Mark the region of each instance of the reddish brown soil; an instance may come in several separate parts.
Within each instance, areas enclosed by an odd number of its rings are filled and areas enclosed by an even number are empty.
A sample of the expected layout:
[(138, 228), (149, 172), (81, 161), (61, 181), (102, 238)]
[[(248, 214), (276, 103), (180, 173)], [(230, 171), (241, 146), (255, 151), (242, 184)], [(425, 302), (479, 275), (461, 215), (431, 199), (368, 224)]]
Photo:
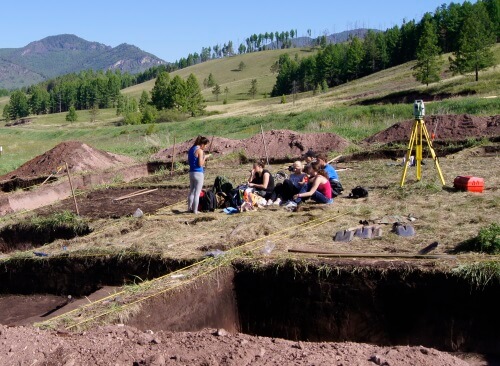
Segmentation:
[[(469, 138), (494, 137), (500, 136), (500, 115), (485, 117), (481, 117), (466, 114), (462, 115), (437, 115), (429, 116), (424, 118), (425, 124), (430, 135), (435, 134), (435, 141), (456, 141), (465, 140)], [(407, 120), (393, 125), (387, 129), (365, 139), (364, 142), (369, 143), (375, 143), (406, 142), (409, 140), (414, 120)]]
[(68, 163), (70, 172), (87, 171), (95, 171), (104, 170), (127, 164), (131, 164), (135, 161), (130, 158), (96, 149), (86, 144), (76, 141), (67, 141), (57, 145), (52, 149), (38, 156), (27, 162), (17, 169), (0, 177), (0, 181), (10, 179), (14, 177), (28, 178), (32, 177), (47, 176), (57, 171), (62, 166), (63, 168), (59, 170), (59, 174), (66, 173), (65, 163)]
[[(241, 152), (249, 159), (266, 159), (266, 151), (271, 161), (286, 160), (291, 161), (300, 157), (310, 149), (316, 152), (322, 152), (341, 151), (351, 144), (345, 139), (333, 133), (309, 133), (305, 134), (287, 130), (272, 130), (264, 133), (264, 141), (261, 133), (247, 139), (239, 140), (234, 140), (218, 137), (214, 137), (207, 150), (211, 153), (217, 155), (224, 155), (235, 152)], [(185, 159), (187, 152), (194, 142), (194, 138), (176, 146), (175, 147), (175, 156)], [(152, 156), (152, 160), (159, 161), (170, 161), (174, 152), (173, 146), (159, 152)]]
[(414, 366), (427, 365), (467, 365), (469, 364), (449, 354), (425, 347), (410, 347), (406, 346), (386, 347), (355, 343), (319, 343), (297, 342), (273, 338), (257, 337), (236, 333), (230, 334), (223, 330), (208, 329), (196, 332), (142, 332), (132, 327), (115, 325), (100, 328), (79, 334), (53, 331), (42, 331), (29, 327), (17, 327), (13, 328), (0, 326), (0, 352), (2, 365), (175, 365), (302, 365), (410, 365)]
[[(92, 218), (117, 218), (131, 215), (139, 208), (145, 214), (152, 213), (161, 208), (187, 199), (188, 189), (161, 188), (153, 192), (117, 201), (114, 199), (133, 193), (139, 192), (140, 188), (126, 188), (122, 189), (107, 189), (88, 192), (77, 197), (77, 203), (79, 210), (81, 216), (86, 216)], [(37, 213), (41, 215), (47, 215), (54, 212), (65, 211), (63, 210), (75, 211), (74, 201), (73, 198), (68, 198), (53, 205), (39, 209)]]

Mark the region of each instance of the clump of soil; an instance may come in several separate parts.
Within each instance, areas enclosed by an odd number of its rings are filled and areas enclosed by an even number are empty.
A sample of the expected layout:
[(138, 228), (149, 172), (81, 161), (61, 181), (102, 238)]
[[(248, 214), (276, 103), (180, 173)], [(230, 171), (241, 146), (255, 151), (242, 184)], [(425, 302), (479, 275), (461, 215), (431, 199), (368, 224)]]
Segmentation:
[[(214, 137), (207, 150), (210, 148), (210, 153), (220, 155), (225, 155), (230, 153), (239, 152), (249, 159), (254, 160), (266, 158), (266, 150), (271, 161), (277, 161), (298, 159), (310, 149), (316, 152), (320, 152), (341, 151), (350, 145), (349, 141), (333, 133), (300, 133), (289, 130), (272, 130), (264, 133), (264, 138), (261, 134), (257, 134), (247, 139), (239, 140), (234, 140), (218, 137)], [(195, 138), (175, 146), (175, 157), (181, 156), (185, 158), (189, 149), (193, 145)], [(174, 152), (173, 146), (159, 152), (151, 157), (153, 161), (170, 161)]]
[(281, 339), (251, 336), (243, 334), (231, 334), (223, 330), (208, 329), (197, 332), (184, 332), (174, 333), (161, 331), (157, 333), (150, 331), (143, 332), (128, 326), (108, 326), (75, 335), (64, 331), (43, 331), (29, 327), (6, 327), (0, 325), (0, 353), (5, 364), (16, 365), (77, 365), (95, 364), (104, 365), (243, 365), (251, 364), (266, 365), (287, 364), (302, 365), (410, 365), (414, 366), (427, 365), (443, 366), (448, 365), (466, 366), (468, 363), (446, 353), (431, 348), (402, 346), (384, 347), (359, 343), (315, 343), (290, 341)]
[[(0, 180), (4, 180), (11, 179), (15, 177), (28, 178), (43, 176), (47, 176), (54, 172), (65, 173), (65, 163), (67, 162), (71, 172), (86, 171), (96, 171), (109, 169), (121, 165), (130, 164), (135, 161), (131, 158), (111, 153), (97, 149), (78, 141), (67, 141), (57, 145), (52, 149), (38, 156), (27, 162), (17, 169), (3, 176), (0, 176)], [(59, 170), (59, 166), (64, 168)]]
[[(481, 117), (464, 114), (462, 115), (433, 115), (424, 118), (425, 124), (430, 135), (435, 134), (435, 141), (459, 141), (471, 138), (492, 137), (496, 137), (500, 136), (500, 115), (485, 117)], [(387, 129), (369, 137), (362, 141), (366, 143), (382, 143), (384, 144), (396, 142), (409, 142), (410, 136), (414, 120), (407, 120), (395, 124)]]

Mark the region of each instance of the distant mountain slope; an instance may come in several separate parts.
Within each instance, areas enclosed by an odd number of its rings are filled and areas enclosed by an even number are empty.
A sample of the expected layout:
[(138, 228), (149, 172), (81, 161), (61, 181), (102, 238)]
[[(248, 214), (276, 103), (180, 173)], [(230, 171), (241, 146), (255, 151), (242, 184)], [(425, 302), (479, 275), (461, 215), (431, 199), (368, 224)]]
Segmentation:
[(64, 35), (50, 36), (38, 41), (32, 42), (26, 46), (21, 48), (0, 49), (0, 88), (11, 89), (29, 85), (64, 74), (90, 69), (99, 70), (118, 69), (132, 73), (141, 72), (153, 66), (166, 63), (165, 61), (132, 45), (122, 44), (114, 48), (97, 42), (90, 42), (73, 35), (66, 34)]

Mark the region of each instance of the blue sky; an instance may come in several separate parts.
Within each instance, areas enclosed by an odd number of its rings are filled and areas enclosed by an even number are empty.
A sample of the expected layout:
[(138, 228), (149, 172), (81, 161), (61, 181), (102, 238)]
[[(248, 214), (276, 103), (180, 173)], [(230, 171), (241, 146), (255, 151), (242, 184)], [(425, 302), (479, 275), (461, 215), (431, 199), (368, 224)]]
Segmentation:
[[(200, 52), (202, 47), (211, 47), (217, 44), (222, 45), (232, 39), (235, 50), (252, 34), (281, 31), (297, 30), (299, 36), (306, 35), (309, 28), (313, 37), (361, 27), (383, 29), (402, 24), (403, 19), (420, 19), (425, 12), (434, 12), (437, 7), (451, 1), (437, 0), (385, 0), (381, 1), (365, 0), (275, 1), (270, 0), (238, 1), (202, 1), (196, 0), (186, 1), (150, 0), (138, 1), (120, 0), (71, 0), (67, 1), (45, 0), (17, 1), (3, 2), (0, 26), (0, 48), (19, 48), (48, 36), (67, 33), (76, 35), (89, 41), (95, 41), (114, 47), (122, 43), (132, 44), (167, 61), (174, 61), (191, 53)], [(454, 3), (464, 3), (460, 0)]]

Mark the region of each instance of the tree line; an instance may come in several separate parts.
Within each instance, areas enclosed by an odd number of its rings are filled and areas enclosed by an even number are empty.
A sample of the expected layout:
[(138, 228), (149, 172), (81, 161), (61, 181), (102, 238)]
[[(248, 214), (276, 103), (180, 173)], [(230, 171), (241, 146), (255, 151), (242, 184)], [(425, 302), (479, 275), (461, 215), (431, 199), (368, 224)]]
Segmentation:
[(440, 62), (439, 55), (445, 52), (453, 52), (450, 62), (452, 72), (457, 73), (475, 72), (477, 81), (479, 71), (494, 64), (494, 59), (491, 48), (500, 38), (500, 0), (483, 0), (473, 4), (467, 1), (461, 5), (453, 3), (439, 7), (434, 14), (426, 13), (418, 23), (414, 20), (393, 27), (383, 32), (368, 31), (363, 41), (356, 37), (351, 38), (349, 42), (340, 44), (322, 44), (321, 50), (315, 55), (298, 60), (290, 58), (288, 54), (281, 55), (271, 70), (278, 73), (276, 82), (272, 91), (272, 96), (291, 94), (296, 87), (300, 92), (320, 89), (326, 83), (329, 88), (384, 69), (417, 59), (417, 64), (414, 75), (420, 81), (426, 84), (439, 79)]

